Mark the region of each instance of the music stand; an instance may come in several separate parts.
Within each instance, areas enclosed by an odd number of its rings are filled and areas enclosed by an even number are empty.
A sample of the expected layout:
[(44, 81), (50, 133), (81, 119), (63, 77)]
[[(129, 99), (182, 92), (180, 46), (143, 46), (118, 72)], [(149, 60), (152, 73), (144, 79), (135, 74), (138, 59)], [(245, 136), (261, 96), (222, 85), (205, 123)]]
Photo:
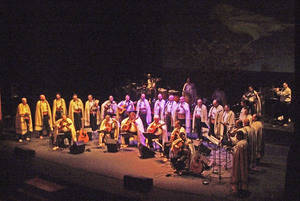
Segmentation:
[[(152, 139), (157, 139), (161, 136), (160, 135), (156, 135), (152, 133), (145, 132), (143, 133), (144, 137), (148, 139), (148, 143), (150, 140), (150, 142), (154, 142), (153, 141), (157, 143), (155, 140)], [(148, 144), (150, 147), (149, 143)]]

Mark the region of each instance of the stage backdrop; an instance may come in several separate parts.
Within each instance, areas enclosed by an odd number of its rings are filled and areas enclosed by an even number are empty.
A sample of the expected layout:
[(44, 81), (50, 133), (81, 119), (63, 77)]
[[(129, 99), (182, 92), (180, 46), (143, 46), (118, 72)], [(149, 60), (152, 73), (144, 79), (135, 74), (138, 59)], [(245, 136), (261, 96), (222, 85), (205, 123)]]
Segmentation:
[[(218, 4), (212, 5), (208, 8), (209, 12), (202, 14), (198, 11), (190, 12), (180, 9), (180, 13), (176, 12), (164, 15), (166, 23), (162, 24), (162, 59), (163, 67), (168, 68), (183, 68), (209, 70), (235, 70), (280, 72), (286, 72), (293, 73), (295, 68), (294, 63), (294, 23), (289, 19), (281, 19), (280, 15), (272, 17), (247, 10), (247, 8), (238, 8), (229, 4)], [(282, 2), (279, 6), (285, 7), (287, 4)], [(180, 20), (174, 16), (179, 14), (181, 16)], [(274, 5), (270, 5), (273, 10)]]

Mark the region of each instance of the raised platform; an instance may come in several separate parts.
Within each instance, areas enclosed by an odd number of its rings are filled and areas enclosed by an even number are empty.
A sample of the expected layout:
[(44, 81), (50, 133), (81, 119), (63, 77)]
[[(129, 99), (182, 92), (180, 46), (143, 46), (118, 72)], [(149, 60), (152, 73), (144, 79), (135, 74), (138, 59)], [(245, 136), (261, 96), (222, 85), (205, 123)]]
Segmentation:
[[(57, 151), (53, 151), (49, 145), (49, 140), (33, 138), (31, 142), (18, 143), (12, 140), (1, 140), (1, 153), (9, 154), (14, 152), (15, 147), (25, 150), (31, 150), (35, 153), (33, 157), (30, 161), (30, 168), (36, 172), (56, 179), (60, 181), (64, 181), (92, 189), (120, 195), (135, 200), (235, 200), (238, 198), (230, 193), (230, 166), (228, 172), (222, 168), (221, 181), (218, 176), (212, 173), (212, 169), (203, 173), (204, 177), (182, 176), (175, 175), (172, 169), (169, 162), (164, 162), (158, 153), (155, 158), (147, 159), (139, 159), (137, 148), (125, 148), (116, 153), (109, 153), (104, 149), (99, 149), (93, 142), (89, 142), (86, 147), (92, 151), (76, 155), (70, 154), (68, 149)], [(284, 191), (286, 160), (288, 151), (288, 147), (278, 145), (266, 144), (265, 155), (258, 172), (252, 172), (249, 176), (249, 186), (250, 196), (245, 200), (281, 200)], [(123, 179), (124, 175), (132, 175), (136, 177), (145, 177), (153, 179), (153, 188), (147, 193), (137, 192), (125, 189)], [(208, 185), (203, 184), (204, 180), (210, 181)]]

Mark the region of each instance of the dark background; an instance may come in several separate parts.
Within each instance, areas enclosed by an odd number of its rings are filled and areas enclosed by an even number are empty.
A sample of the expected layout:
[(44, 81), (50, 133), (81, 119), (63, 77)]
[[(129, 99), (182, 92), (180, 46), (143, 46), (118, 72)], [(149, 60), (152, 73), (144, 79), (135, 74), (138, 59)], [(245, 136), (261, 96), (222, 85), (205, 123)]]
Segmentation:
[[(1, 60), (1, 87), (3, 103), (11, 106), (3, 107), (3, 114), (15, 111), (16, 103), (11, 102), (11, 98), (15, 95), (27, 97), (32, 108), (41, 93), (45, 94), (51, 104), (56, 92), (61, 92), (68, 103), (73, 93), (77, 93), (84, 102), (88, 94), (92, 94), (102, 102), (112, 93), (119, 101), (125, 94), (120, 87), (127, 83), (134, 82), (141, 84), (146, 81), (145, 75), (149, 72), (163, 79), (158, 85), (163, 88), (181, 90), (187, 76), (190, 76), (196, 85), (200, 97), (210, 97), (215, 88), (220, 87), (224, 89), (231, 103), (235, 103), (249, 84), (253, 84), (257, 90), (267, 86), (281, 86), (282, 81), (288, 81), (293, 89), (294, 73), (251, 72), (226, 70), (217, 72), (212, 69), (198, 70), (186, 68), (169, 70), (163, 68), (162, 39), (161, 27), (172, 22), (174, 24), (179, 21), (188, 23), (192, 16), (196, 16), (204, 30), (211, 23), (208, 18), (211, 8), (222, 1), (190, 1), (184, 4), (175, 2), (170, 3), (145, 1), (141, 2), (132, 2), (90, 1), (86, 3), (72, 1), (62, 2), (26, 1), (16, 3), (10, 2), (5, 10), (4, 14), (8, 16), (3, 23), (9, 25), (2, 34), (5, 44), (7, 56)], [(283, 22), (293, 23), (294, 19), (293, 7), (294, 1), (277, 0), (272, 2), (253, 0), (255, 1), (225, 1), (236, 7), (273, 17)]]

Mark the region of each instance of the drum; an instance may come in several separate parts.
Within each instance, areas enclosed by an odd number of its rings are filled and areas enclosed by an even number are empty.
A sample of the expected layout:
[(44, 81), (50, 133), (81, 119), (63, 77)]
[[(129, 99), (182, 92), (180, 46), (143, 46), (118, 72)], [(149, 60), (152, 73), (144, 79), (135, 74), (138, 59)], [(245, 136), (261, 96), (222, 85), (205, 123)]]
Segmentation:
[(167, 98), (168, 94), (168, 91), (166, 89), (162, 88), (158, 88), (158, 92), (162, 94), (164, 100), (168, 99), (168, 96)]

